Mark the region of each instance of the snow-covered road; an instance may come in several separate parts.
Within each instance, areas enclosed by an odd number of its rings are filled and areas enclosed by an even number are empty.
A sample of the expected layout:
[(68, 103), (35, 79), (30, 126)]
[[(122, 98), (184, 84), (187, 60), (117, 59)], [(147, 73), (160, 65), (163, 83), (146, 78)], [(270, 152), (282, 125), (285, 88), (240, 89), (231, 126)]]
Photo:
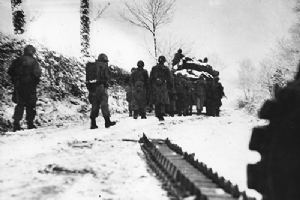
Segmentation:
[[(252, 127), (258, 124), (258, 120), (240, 111), (231, 109), (224, 109), (220, 118), (200, 116), (178, 117), (167, 117), (165, 123), (159, 123), (157, 119), (152, 116), (145, 120), (140, 119), (136, 120), (123, 116), (114, 117), (120, 121), (117, 125), (108, 129), (102, 128), (103, 124), (102, 118), (98, 122), (100, 128), (95, 130), (89, 130), (89, 124), (84, 123), (62, 128), (45, 128), (8, 134), (0, 137), (0, 199), (73, 199), (168, 199), (167, 192), (163, 190), (161, 184), (150, 170), (145, 162), (139, 143), (123, 140), (127, 139), (138, 140), (145, 132), (149, 138), (170, 138), (172, 142), (177, 143), (190, 153), (195, 153), (195, 157), (208, 165), (226, 178), (239, 185), (241, 189), (246, 189), (246, 164), (259, 160), (258, 154), (248, 151), (248, 145)], [(257, 195), (251, 191), (246, 190), (252, 195)]]

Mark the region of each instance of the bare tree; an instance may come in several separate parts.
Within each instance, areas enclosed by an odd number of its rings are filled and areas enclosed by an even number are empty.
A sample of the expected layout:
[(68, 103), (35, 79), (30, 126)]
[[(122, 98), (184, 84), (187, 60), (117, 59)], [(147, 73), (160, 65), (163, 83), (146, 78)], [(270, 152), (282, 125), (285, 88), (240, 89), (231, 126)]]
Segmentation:
[(157, 40), (157, 31), (161, 26), (170, 22), (174, 10), (175, 0), (133, 0), (129, 2), (124, 2), (125, 10), (127, 10), (123, 13), (121, 13), (121, 17), (126, 21), (138, 27), (145, 29), (151, 33), (153, 37), (154, 47), (154, 54), (156, 59), (158, 53)]
[(95, 15), (93, 19), (95, 21), (96, 21), (101, 18), (101, 17), (104, 13), (109, 7), (111, 4), (112, 3), (108, 2), (103, 5), (102, 3), (97, 5), (97, 7)]
[(251, 60), (247, 59), (241, 61), (239, 67), (240, 67), (238, 72), (239, 78), (239, 85), (242, 90), (244, 94), (245, 99), (247, 102), (252, 101), (255, 93), (255, 88), (256, 80), (257, 76), (255, 68)]
[(11, 0), (12, 16), (13, 20), (12, 18), (14, 29), (14, 33), (17, 34), (23, 34), (25, 30), (24, 25), (25, 27), (25, 16), (24, 12), (22, 8), (22, 0)]

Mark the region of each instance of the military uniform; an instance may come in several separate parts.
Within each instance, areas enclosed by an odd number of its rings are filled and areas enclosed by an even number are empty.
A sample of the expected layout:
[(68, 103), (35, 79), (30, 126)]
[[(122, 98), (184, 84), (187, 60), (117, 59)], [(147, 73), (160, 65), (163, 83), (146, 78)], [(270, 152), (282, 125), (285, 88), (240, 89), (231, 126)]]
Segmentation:
[(169, 104), (170, 103), (169, 99), (168, 90), (171, 86), (171, 78), (170, 71), (168, 67), (164, 66), (165, 58), (161, 56), (159, 58), (159, 63), (155, 66), (152, 69), (150, 75), (150, 82), (152, 95), (151, 100), (154, 105), (155, 103), (155, 113), (159, 120), (164, 120), (163, 116), (165, 115), (165, 106)]
[(224, 88), (220, 82), (218, 82), (219, 80), (217, 77), (216, 81), (215, 85), (216, 83), (216, 116), (219, 116), (220, 112), (220, 107), (222, 106), (222, 102), (221, 99), (225, 96), (224, 92)]
[(187, 115), (192, 115), (192, 110), (194, 99), (194, 90), (193, 86), (192, 81), (188, 80), (186, 80), (186, 89), (187, 93), (185, 109), (186, 109)]
[(215, 116), (217, 115), (216, 111), (217, 107), (217, 94), (216, 85), (214, 81), (215, 80), (209, 79), (207, 83), (206, 94), (207, 94), (206, 109), (206, 114), (209, 116)]
[(171, 74), (171, 87), (168, 88), (169, 101), (170, 101), (169, 105), (167, 107), (167, 113), (171, 116), (173, 117), (176, 109), (176, 98), (177, 100), (175, 85), (175, 79), (173, 74), (171, 72), (170, 76)]
[(177, 99), (176, 100), (176, 107), (178, 115), (181, 116), (182, 114), (185, 115), (187, 114), (186, 106), (187, 96), (187, 89), (186, 91), (187, 84), (185, 78), (181, 75), (177, 75), (175, 78), (175, 87)]
[(172, 62), (172, 66), (174, 66), (179, 63), (182, 58), (184, 58), (184, 54), (183, 56), (182, 51), (183, 50), (179, 49), (176, 54), (175, 54), (173, 59)]
[(33, 123), (36, 113), (36, 105), (37, 97), (36, 92), (37, 84), (39, 83), (41, 75), (41, 69), (36, 59), (32, 56), (35, 52), (35, 48), (31, 45), (27, 45), (24, 50), (24, 55), (14, 60), (8, 70), (8, 73), (11, 77), (14, 86), (13, 99), (12, 97), (13, 102), (17, 104), (14, 113), (13, 117), (14, 121), (14, 131), (21, 130), (19, 122), (23, 117), (24, 109), (26, 109), (26, 116), (27, 124), (29, 129), (36, 128)]
[(196, 81), (195, 86), (196, 103), (197, 107), (197, 114), (201, 114), (201, 113), (203, 109), (204, 103), (206, 99), (206, 89), (205, 91), (206, 86), (206, 82), (204, 78), (200, 78), (200, 79)]
[(96, 124), (96, 119), (99, 115), (99, 110), (101, 107), (101, 111), (103, 116), (105, 120), (105, 127), (107, 128), (113, 125), (115, 125), (115, 122), (111, 122), (110, 119), (110, 115), (108, 103), (108, 95), (107, 90), (108, 86), (108, 82), (110, 78), (109, 73), (107, 56), (104, 54), (100, 54), (98, 58), (95, 63), (92, 63), (91, 68), (93, 68), (95, 72), (96, 77), (96, 80), (87, 80), (87, 85), (89, 92), (89, 100), (92, 105), (90, 116), (91, 120), (91, 129), (98, 128)]
[(146, 117), (147, 95), (148, 89), (148, 80), (149, 78), (147, 70), (143, 69), (144, 64), (141, 60), (140, 62), (139, 60), (138, 65), (140, 65), (131, 75), (131, 84), (133, 89), (132, 98), (132, 108), (134, 112), (134, 117), (135, 119), (140, 115), (144, 120)]

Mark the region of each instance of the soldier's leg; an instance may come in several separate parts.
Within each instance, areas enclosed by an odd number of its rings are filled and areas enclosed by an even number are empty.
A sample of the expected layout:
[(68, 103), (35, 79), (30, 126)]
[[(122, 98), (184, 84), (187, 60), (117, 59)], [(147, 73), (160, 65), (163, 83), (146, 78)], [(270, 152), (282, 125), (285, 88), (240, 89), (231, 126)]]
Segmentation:
[(166, 106), (170, 106), (167, 104), (168, 105), (164, 104), (161, 104), (161, 108), (160, 106), (161, 111), (162, 115), (161, 113), (160, 121), (163, 121), (164, 119), (165, 114), (166, 110)]
[(34, 104), (30, 104), (32, 103), (26, 105), (26, 117), (28, 129), (32, 129), (36, 128), (36, 127), (33, 122), (34, 119), (36, 115), (36, 105)]
[(133, 103), (129, 102), (128, 103), (129, 117), (132, 117), (133, 110), (132, 109), (132, 104)]
[(13, 131), (16, 131), (21, 130), (20, 123), (21, 119), (23, 118), (24, 108), (25, 107), (24, 104), (20, 103), (18, 103), (15, 107), (13, 118), (14, 119), (13, 126)]
[(198, 98), (197, 96), (196, 101), (197, 115), (201, 114), (200, 105), (201, 102), (199, 101), (201, 101), (199, 97)]
[(101, 96), (101, 110), (103, 117), (105, 120), (105, 128), (110, 128), (108, 127), (112, 126), (116, 124), (116, 122), (112, 122), (110, 119), (110, 115), (108, 103), (108, 96), (106, 91), (104, 92), (106, 93)]
[(90, 102), (92, 106), (91, 109), (90, 117), (91, 121), (91, 127), (89, 128), (94, 129), (98, 128), (98, 127), (96, 123), (96, 119), (99, 115), (100, 103), (96, 98), (94, 94), (94, 97), (90, 99)]
[(135, 109), (133, 112), (133, 118), (136, 119), (138, 118), (139, 113), (139, 109)]
[(146, 104), (144, 101), (140, 106), (140, 110), (139, 110), (141, 118), (144, 119), (146, 119)]
[(159, 104), (155, 104), (155, 116), (158, 117), (160, 116), (160, 105)]

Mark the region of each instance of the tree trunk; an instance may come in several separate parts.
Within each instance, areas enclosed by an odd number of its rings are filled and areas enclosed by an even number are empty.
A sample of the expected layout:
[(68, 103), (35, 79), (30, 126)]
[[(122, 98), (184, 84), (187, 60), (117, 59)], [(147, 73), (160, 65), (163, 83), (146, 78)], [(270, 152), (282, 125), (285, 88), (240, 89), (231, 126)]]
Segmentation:
[(83, 57), (89, 56), (90, 38), (90, 27), (89, 8), (89, 0), (81, 0), (80, 9), (80, 26), (81, 44), (81, 53)]
[(24, 28), (25, 24), (25, 17), (24, 10), (23, 12), (21, 5), (22, 7), (22, 0), (11, 0), (12, 16), (12, 20), (14, 28), (14, 33), (17, 34), (23, 34), (25, 30)]
[(154, 51), (155, 59), (157, 60), (158, 57), (157, 52), (157, 43), (156, 34), (154, 30), (153, 34), (154, 46)]

